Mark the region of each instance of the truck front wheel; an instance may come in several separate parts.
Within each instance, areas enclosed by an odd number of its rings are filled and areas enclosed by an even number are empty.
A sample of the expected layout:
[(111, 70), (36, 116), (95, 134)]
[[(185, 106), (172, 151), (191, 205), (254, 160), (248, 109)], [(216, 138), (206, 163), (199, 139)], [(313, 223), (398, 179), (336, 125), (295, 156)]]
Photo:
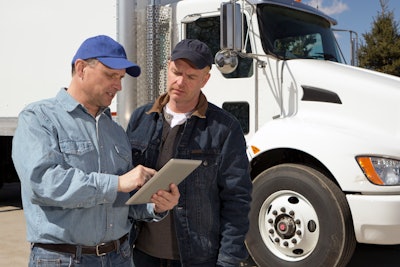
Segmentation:
[(282, 164), (266, 170), (257, 176), (253, 183), (253, 199), (250, 214), (250, 228), (246, 240), (246, 244), (253, 259), (260, 266), (289, 266), (293, 267), (306, 266), (320, 266), (329, 267), (346, 266), (354, 251), (356, 243), (351, 215), (345, 196), (338, 186), (321, 173), (309, 167), (295, 164)]

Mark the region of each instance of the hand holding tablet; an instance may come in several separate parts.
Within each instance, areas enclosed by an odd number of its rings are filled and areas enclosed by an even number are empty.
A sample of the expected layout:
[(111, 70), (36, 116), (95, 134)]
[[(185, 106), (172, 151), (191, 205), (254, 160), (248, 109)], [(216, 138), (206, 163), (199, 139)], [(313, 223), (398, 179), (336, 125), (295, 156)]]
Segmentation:
[(169, 186), (172, 182), (177, 185), (182, 181), (201, 164), (202, 160), (176, 159), (171, 159), (147, 182), (125, 203), (128, 205), (149, 203), (152, 195), (159, 190), (169, 190)]

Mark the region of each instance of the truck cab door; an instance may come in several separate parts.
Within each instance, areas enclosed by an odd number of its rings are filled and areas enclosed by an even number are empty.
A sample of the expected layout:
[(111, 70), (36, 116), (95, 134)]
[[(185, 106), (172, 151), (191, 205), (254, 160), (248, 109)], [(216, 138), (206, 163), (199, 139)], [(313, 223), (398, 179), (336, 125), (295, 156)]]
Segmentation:
[[(237, 68), (232, 73), (226, 74), (221, 73), (214, 64), (211, 70), (211, 75), (210, 79), (206, 85), (202, 90), (207, 97), (208, 101), (228, 111), (238, 118), (246, 138), (254, 133), (256, 123), (254, 120), (256, 94), (255, 89), (255, 77), (254, 72), (255, 64), (253, 59), (249, 58), (244, 58), (238, 57), (239, 62)], [(195, 21), (187, 22), (183, 24), (183, 38), (197, 39), (207, 44), (210, 48), (214, 57), (220, 49), (220, 16), (217, 12), (214, 16), (207, 15), (201, 16)], [(246, 46), (246, 52), (251, 53), (251, 45), (249, 41)], [(247, 22), (244, 26), (247, 27)]]

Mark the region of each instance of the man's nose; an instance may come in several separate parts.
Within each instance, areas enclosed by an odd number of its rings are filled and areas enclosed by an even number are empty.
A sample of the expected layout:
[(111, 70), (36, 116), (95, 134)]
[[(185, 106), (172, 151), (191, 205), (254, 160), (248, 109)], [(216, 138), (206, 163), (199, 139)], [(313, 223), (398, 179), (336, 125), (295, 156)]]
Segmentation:
[(178, 85), (180, 85), (184, 84), (184, 78), (181, 74), (181, 76), (177, 76), (176, 81)]
[(122, 89), (122, 84), (121, 80), (117, 80), (119, 81), (116, 81), (113, 87), (118, 91), (121, 91)]

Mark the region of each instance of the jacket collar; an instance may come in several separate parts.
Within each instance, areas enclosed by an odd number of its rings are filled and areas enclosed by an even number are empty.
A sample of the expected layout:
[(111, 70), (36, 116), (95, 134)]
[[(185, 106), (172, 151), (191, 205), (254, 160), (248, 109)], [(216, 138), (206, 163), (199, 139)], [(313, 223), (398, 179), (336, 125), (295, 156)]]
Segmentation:
[[(193, 113), (191, 114), (201, 118), (206, 118), (206, 112), (208, 107), (208, 103), (206, 98), (204, 94), (200, 91), (199, 101), (195, 108)], [(166, 92), (156, 99), (151, 109), (146, 112), (148, 114), (155, 112), (157, 113), (161, 113), (163, 109), (163, 108), (169, 101), (169, 96)]]

